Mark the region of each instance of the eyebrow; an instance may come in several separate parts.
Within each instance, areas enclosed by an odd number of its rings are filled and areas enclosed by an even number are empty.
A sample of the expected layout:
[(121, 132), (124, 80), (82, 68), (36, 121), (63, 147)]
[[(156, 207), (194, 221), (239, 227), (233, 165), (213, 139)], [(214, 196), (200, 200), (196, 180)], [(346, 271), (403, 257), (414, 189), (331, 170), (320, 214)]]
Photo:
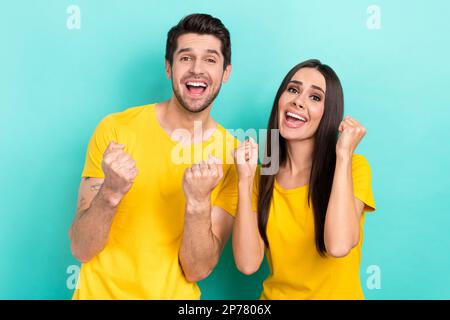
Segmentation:
[[(177, 51), (176, 54), (180, 54), (186, 52), (190, 52), (194, 50), (190, 47), (186, 47), (188, 48), (183, 48)], [(213, 49), (207, 49), (206, 51), (211, 54), (214, 54), (220, 57), (220, 55), (218, 51)]]
[(213, 54), (218, 55), (216, 56), (220, 56), (219, 52), (217, 50), (211, 49), (207, 49), (207, 52)]
[[(296, 80), (290, 80), (289, 83), (291, 83), (291, 82), (299, 85), (303, 85), (303, 82)], [(315, 85), (311, 85), (311, 87), (321, 91), (325, 94), (325, 91), (320, 87)]]

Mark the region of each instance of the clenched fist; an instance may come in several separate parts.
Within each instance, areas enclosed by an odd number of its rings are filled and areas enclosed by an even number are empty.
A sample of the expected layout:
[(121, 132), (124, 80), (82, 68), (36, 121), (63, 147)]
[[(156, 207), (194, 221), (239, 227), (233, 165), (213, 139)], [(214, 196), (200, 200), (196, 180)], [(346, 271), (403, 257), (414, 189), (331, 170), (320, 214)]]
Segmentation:
[(240, 180), (249, 178), (253, 179), (257, 167), (258, 155), (258, 145), (251, 137), (240, 144), (234, 152), (234, 158), (238, 175)]
[(124, 150), (124, 144), (118, 144), (112, 141), (110, 142), (105, 151), (103, 156), (102, 167), (105, 177), (103, 187), (110, 194), (121, 199), (130, 189), (138, 173), (138, 171), (135, 166), (135, 162)]
[(207, 162), (203, 161), (199, 164), (195, 164), (190, 168), (186, 168), (183, 179), (183, 189), (188, 203), (196, 204), (208, 201), (211, 191), (217, 186), (223, 175), (222, 165), (218, 159), (211, 156)]
[(336, 147), (336, 155), (343, 155), (347, 156), (352, 155), (354, 151), (366, 133), (366, 129), (355, 119), (351, 118), (350, 116), (346, 116), (344, 120), (340, 123), (339, 129), (340, 135)]

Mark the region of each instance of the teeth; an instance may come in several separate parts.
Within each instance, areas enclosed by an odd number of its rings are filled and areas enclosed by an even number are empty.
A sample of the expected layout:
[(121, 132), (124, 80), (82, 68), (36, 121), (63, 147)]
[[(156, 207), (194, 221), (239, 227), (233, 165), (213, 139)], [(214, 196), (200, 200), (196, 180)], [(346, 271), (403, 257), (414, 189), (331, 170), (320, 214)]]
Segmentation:
[(202, 82), (187, 82), (187, 85), (197, 87), (202, 87), (206, 88), (206, 84)]
[(295, 118), (301, 121), (306, 122), (306, 119), (296, 114), (291, 112), (287, 112), (287, 115), (291, 117)]

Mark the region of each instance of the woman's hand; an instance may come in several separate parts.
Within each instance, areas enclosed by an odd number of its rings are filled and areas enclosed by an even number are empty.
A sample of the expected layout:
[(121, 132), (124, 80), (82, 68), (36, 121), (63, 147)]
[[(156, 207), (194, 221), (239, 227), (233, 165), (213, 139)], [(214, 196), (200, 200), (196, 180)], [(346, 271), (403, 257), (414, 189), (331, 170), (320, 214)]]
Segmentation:
[(264, 258), (264, 243), (259, 233), (257, 215), (252, 208), (253, 186), (253, 182), (257, 167), (258, 153), (258, 144), (251, 138), (239, 144), (238, 148), (234, 150), (233, 154), (238, 175), (238, 199), (237, 210), (233, 226), (233, 232), (232, 243), (234, 259), (238, 270), (245, 274), (250, 275), (258, 270)]
[(239, 180), (253, 179), (256, 171), (258, 158), (258, 145), (251, 137), (240, 144), (236, 150), (234, 150), (234, 158), (238, 174)]
[(339, 156), (351, 156), (358, 145), (366, 133), (366, 128), (359, 123), (356, 119), (346, 116), (344, 120), (340, 123), (339, 129), (340, 135), (336, 147), (336, 154), (339, 158)]

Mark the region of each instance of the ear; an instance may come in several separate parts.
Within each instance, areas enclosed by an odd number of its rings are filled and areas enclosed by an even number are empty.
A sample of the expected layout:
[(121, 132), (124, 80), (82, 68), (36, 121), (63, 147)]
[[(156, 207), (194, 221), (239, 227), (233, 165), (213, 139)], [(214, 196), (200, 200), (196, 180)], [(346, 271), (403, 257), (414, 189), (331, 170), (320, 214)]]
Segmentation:
[(224, 72), (222, 82), (225, 83), (229, 80), (230, 74), (231, 74), (232, 66), (230, 63), (225, 69)]
[(169, 79), (171, 79), (171, 73), (172, 69), (167, 59), (165, 59), (165, 69), (166, 77)]

